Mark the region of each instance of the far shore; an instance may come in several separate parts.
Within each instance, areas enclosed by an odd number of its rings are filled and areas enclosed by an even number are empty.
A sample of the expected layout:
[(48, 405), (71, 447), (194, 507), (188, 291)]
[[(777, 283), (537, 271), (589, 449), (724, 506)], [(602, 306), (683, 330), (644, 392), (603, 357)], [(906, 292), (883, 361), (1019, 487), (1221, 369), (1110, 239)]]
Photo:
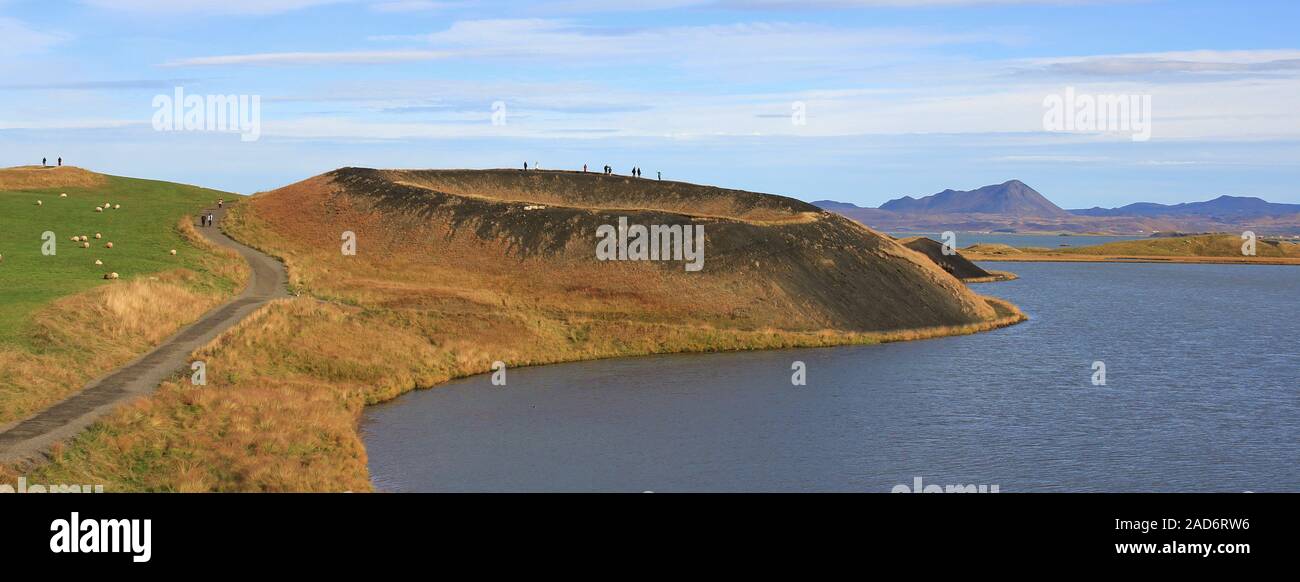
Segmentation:
[(1264, 265), (1300, 265), (1300, 257), (1265, 257), (1161, 256), (1089, 255), (1073, 255), (1049, 253), (1026, 253), (1011, 255), (989, 255), (963, 251), (964, 256), (973, 261), (988, 262), (1074, 262), (1137, 263), (1223, 264)]

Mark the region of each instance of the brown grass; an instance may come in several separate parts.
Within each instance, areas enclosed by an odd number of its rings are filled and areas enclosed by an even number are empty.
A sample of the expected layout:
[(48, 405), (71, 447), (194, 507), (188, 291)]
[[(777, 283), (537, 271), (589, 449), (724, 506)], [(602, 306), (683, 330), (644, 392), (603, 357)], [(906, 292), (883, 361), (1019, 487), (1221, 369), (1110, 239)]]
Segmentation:
[(1300, 265), (1300, 245), (1293, 243), (1259, 240), (1256, 246), (1256, 256), (1244, 256), (1241, 252), (1242, 240), (1237, 234), (1210, 234), (1181, 237), (1152, 238), (1057, 250), (1039, 249), (1012, 249), (1003, 245), (974, 245), (962, 251), (973, 260), (1020, 262), (1124, 262)]
[(30, 190), (52, 188), (90, 188), (104, 185), (107, 180), (105, 176), (75, 167), (67, 166), (59, 167), (20, 166), (0, 169), (0, 191), (19, 190)]
[(798, 333), (775, 330), (741, 331), (690, 325), (620, 323), (596, 320), (543, 322), (539, 327), (503, 315), (483, 317), (357, 308), (298, 297), (269, 305), (195, 355), (208, 363), (209, 385), (197, 388), (178, 381), (165, 383), (153, 396), (124, 407), (52, 455), (50, 462), (41, 466), (0, 468), (0, 483), (26, 473), (32, 481), (104, 484), (108, 491), (370, 491), (366, 454), (356, 427), (363, 407), (455, 378), (487, 372), (496, 358), (512, 367), (608, 357), (673, 352), (792, 348), (906, 341), (980, 332), (1020, 322), (1025, 317), (1012, 305), (990, 298), (999, 318), (984, 323), (869, 334), (828, 330)]
[[(178, 269), (143, 278), (119, 281), (58, 300), (35, 313), (27, 331), (32, 349), (15, 346), (0, 346), (0, 424), (22, 419), (77, 392), (88, 382), (113, 370), (159, 344), (172, 334), (227, 298), (231, 291), (219, 281), (218, 276), (242, 285), (247, 277), (247, 268), (241, 259), (222, 253), (202, 258), (206, 273)], [(188, 219), (182, 219), (177, 227), (188, 237), (198, 237)], [(210, 246), (200, 238), (197, 244)]]

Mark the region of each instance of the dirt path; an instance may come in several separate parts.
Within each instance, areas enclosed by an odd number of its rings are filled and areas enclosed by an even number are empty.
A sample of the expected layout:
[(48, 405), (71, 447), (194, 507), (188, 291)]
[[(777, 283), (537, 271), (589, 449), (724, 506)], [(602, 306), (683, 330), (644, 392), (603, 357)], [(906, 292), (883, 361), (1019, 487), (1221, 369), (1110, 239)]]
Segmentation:
[[(71, 438), (118, 405), (133, 398), (149, 394), (167, 377), (190, 366), (190, 354), (271, 300), (287, 296), (285, 268), (279, 261), (230, 239), (215, 226), (195, 229), (217, 245), (234, 249), (244, 257), (251, 267), (250, 278), (246, 287), (237, 297), (207, 313), (194, 323), (182, 329), (156, 348), (119, 369), (91, 382), (80, 392), (28, 418), (0, 426), (0, 463), (36, 457), (48, 450), (53, 443)], [(219, 223), (226, 212), (210, 209)]]

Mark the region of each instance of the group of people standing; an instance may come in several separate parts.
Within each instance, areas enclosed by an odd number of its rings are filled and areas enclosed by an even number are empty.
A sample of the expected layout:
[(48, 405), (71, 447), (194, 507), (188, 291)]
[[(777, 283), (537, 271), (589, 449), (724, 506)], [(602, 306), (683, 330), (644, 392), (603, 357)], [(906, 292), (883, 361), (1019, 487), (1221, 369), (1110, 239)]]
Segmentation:
[[(47, 167), (48, 165), (47, 160), (48, 159), (43, 157), (42, 160), (42, 167)], [(60, 168), (62, 165), (62, 158), (58, 156), (57, 160), (57, 164)]]
[[(607, 164), (604, 165), (602, 170), (604, 175), (613, 175), (613, 167)], [(631, 173), (632, 177), (642, 177), (642, 170), (638, 167), (633, 167)], [(535, 161), (531, 169), (536, 170), (540, 170), (540, 166)], [(523, 169), (527, 172), (530, 168), (528, 162), (524, 162)], [(582, 171), (584, 173), (588, 173), (588, 168), (587, 164), (583, 164)], [(662, 172), (657, 172), (657, 179), (662, 180)]]

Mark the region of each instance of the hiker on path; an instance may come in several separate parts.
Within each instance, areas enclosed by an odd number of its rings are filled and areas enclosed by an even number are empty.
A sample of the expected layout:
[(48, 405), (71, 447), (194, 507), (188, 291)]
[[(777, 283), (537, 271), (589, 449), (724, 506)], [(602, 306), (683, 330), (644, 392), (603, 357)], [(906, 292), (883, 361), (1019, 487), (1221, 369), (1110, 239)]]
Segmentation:
[(223, 208), (224, 204), (224, 199), (219, 199), (218, 204), (218, 209)]
[(525, 161), (523, 165), (524, 172), (528, 170), (528, 163)]
[(583, 168), (583, 170), (582, 170), (584, 174), (587, 173), (587, 164), (584, 163)]
[(47, 166), (47, 158), (42, 158), (42, 166), (45, 167)]
[(63, 158), (59, 157), (57, 162), (59, 167), (61, 167), (62, 163), (62, 159)]
[(657, 171), (657, 180), (662, 180), (662, 173), (661, 171)]

